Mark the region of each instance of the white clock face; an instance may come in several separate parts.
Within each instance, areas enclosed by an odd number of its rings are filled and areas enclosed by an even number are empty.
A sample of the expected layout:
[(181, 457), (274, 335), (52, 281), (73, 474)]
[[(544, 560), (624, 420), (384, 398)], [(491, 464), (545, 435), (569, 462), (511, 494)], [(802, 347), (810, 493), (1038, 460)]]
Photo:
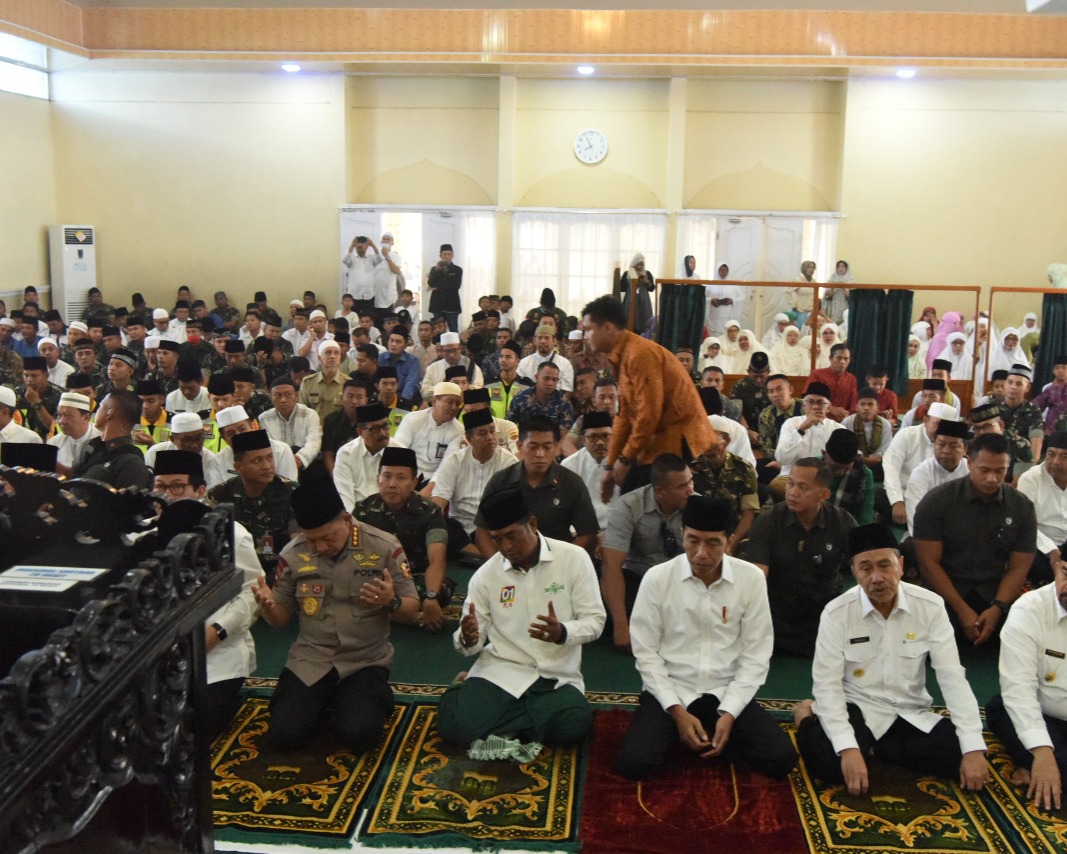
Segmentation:
[(574, 144), (574, 154), (582, 163), (593, 164), (597, 163), (605, 158), (608, 150), (607, 140), (604, 134), (595, 130), (587, 130), (580, 133), (576, 138)]

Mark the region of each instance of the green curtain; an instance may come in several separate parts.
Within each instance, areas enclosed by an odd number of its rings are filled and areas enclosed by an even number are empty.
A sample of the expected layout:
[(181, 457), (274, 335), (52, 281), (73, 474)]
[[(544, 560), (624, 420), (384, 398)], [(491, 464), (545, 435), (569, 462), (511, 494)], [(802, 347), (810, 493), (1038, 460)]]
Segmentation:
[(1056, 356), (1067, 350), (1067, 293), (1048, 293), (1043, 296), (1040, 334), (1037, 357), (1034, 366), (1033, 387), (1034, 393), (1038, 393), (1042, 387), (1053, 379), (1052, 370)]
[[(883, 348), (881, 361), (888, 368), (890, 375), (890, 388), (895, 391), (900, 399), (906, 400), (909, 385), (908, 368), (908, 347), (914, 298), (914, 292), (906, 290), (890, 290), (887, 295), (881, 322), (881, 337)], [(865, 377), (860, 377), (861, 384)]]
[(657, 342), (673, 352), (679, 347), (688, 346), (697, 355), (702, 339), (705, 316), (705, 287), (675, 284), (661, 284), (660, 288), (656, 338)]
[(914, 292), (906, 290), (878, 290), (852, 289), (849, 295), (848, 342), (851, 354), (850, 371), (856, 376), (858, 384), (862, 387), (871, 364), (883, 364), (888, 368), (890, 375), (890, 387), (901, 397), (906, 396), (908, 388), (907, 348), (914, 297)]

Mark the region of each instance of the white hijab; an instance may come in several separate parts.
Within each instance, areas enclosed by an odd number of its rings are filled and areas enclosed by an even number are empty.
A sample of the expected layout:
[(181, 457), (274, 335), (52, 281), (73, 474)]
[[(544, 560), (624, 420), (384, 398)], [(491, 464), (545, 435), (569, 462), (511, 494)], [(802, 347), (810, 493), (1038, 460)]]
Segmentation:
[[(830, 366), (830, 349), (841, 341), (837, 325), (831, 322), (823, 324), (819, 330), (819, 335), (818, 339), (819, 351), (816, 357), (816, 369), (826, 368)], [(823, 339), (823, 334), (827, 329), (832, 330), (834, 336), (833, 340), (828, 343)]]
[(1005, 340), (1010, 334), (1020, 338), (1019, 331), (1013, 327), (1006, 327), (1001, 334), (998, 347), (994, 349), (993, 355), (990, 366), (990, 371), (1003, 370), (1009, 370), (1015, 364), (1023, 364), (1029, 368), (1030, 364), (1021, 346), (1017, 343), (1014, 348), (1008, 349), (1005, 345)]
[(791, 331), (800, 334), (798, 329), (794, 324), (786, 327), (781, 338), (770, 350), (768, 354), (770, 368), (773, 373), (780, 373), (790, 376), (806, 376), (810, 371), (810, 350), (803, 345), (804, 339), (800, 339), (797, 344), (791, 346), (788, 342), (788, 336)]
[[(718, 367), (726, 373), (726, 361), (721, 350), (721, 340), (717, 337), (713, 336), (709, 336), (701, 343), (700, 350), (700, 356), (698, 368), (701, 373), (706, 368), (712, 366)], [(719, 354), (712, 359), (708, 354), (709, 346), (716, 343), (720, 348)]]
[(947, 361), (951, 363), (951, 378), (956, 379), (971, 379), (973, 366), (972, 357), (965, 346), (958, 356), (953, 351), (953, 343), (958, 341), (965, 344), (966, 336), (958, 331), (948, 335), (945, 346), (936, 358)]
[(927, 368), (922, 350), (922, 341), (918, 335), (912, 334), (908, 340), (918, 342), (920, 346), (916, 354), (908, 357), (908, 373), (909, 379), (925, 379), (927, 376)]

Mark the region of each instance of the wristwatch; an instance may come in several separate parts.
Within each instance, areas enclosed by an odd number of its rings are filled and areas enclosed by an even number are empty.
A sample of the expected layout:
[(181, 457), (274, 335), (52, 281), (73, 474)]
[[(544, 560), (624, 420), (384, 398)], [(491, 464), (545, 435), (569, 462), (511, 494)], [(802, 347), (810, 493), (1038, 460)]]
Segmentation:
[(993, 599), (991, 603), (993, 605), (1000, 609), (1003, 615), (1007, 614), (1010, 607), (1008, 603), (998, 599)]
[(435, 591), (427, 591), (425, 594), (424, 599), (429, 600), (437, 600), (439, 595), (439, 591), (433, 590)]
[(221, 624), (217, 623), (213, 623), (212, 628), (216, 631), (219, 641), (221, 642), (226, 640), (228, 636), (228, 632)]
[(381, 606), (383, 610), (391, 613), (397, 611), (401, 607), (402, 603), (401, 597), (399, 595), (395, 595), (392, 601), (385, 605)]

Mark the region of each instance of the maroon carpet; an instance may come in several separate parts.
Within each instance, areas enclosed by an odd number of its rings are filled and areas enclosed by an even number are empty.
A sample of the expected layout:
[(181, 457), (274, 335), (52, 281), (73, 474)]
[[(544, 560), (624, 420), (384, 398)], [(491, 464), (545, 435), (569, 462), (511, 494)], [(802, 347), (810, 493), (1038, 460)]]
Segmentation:
[(632, 713), (622, 710), (596, 711), (579, 831), (583, 854), (636, 854), (714, 852), (742, 851), (746, 854), (785, 854), (809, 849), (789, 781), (777, 781), (735, 768), (720, 760), (703, 761), (681, 746), (663, 770), (640, 785), (614, 774), (612, 763)]

